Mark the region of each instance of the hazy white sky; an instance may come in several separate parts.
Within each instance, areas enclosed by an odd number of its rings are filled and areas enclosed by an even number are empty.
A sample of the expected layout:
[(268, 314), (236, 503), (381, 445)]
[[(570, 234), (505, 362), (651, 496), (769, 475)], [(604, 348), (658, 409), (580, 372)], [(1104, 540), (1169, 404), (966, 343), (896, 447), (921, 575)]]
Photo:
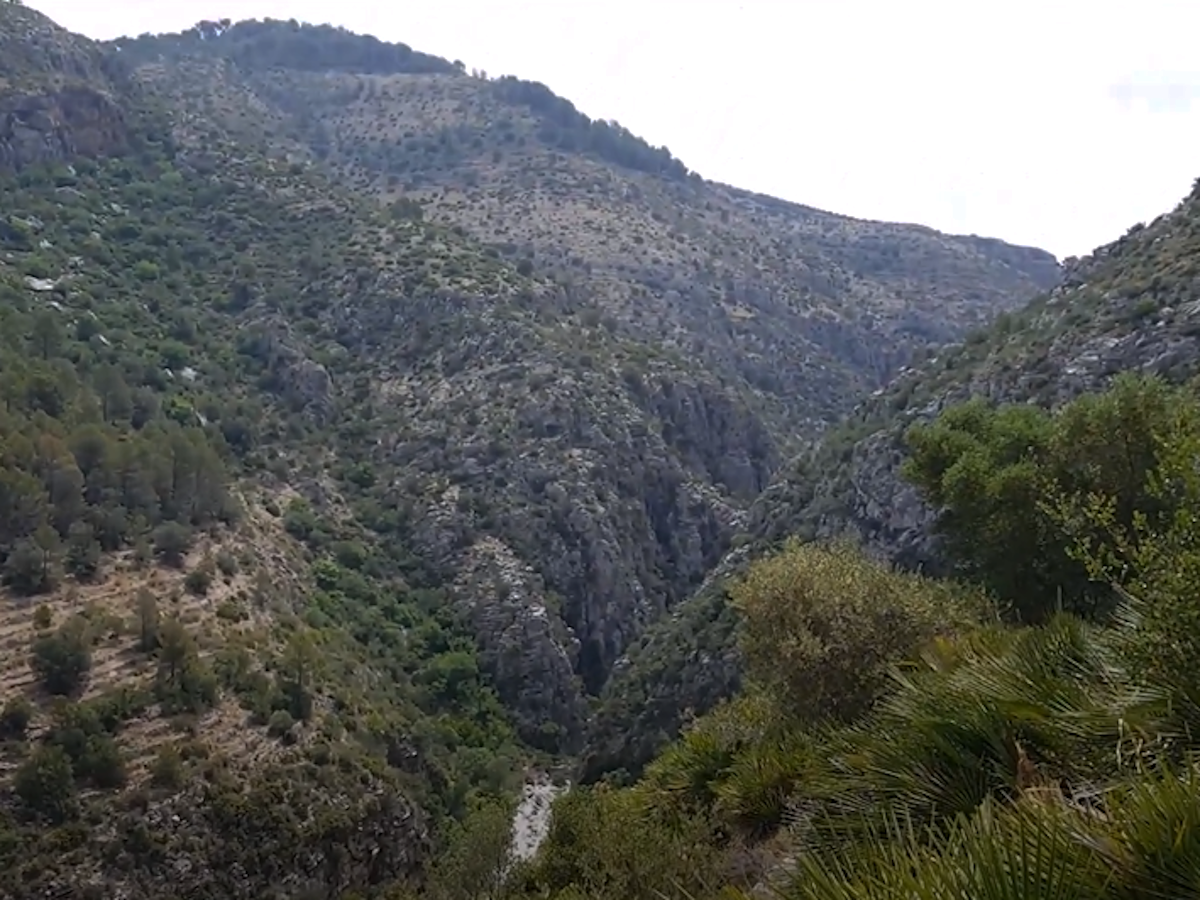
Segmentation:
[(201, 19), (277, 17), (338, 24), (463, 62), (469, 67), (542, 81), (593, 117), (614, 118), (654, 144), (663, 144), (703, 176), (861, 218), (919, 222), (950, 232), (973, 232), (1044, 247), (1060, 256), (1085, 253), (1175, 205), (1200, 174), (1200, 62), (1194, 46), (1200, 30), (1200, 2), (1152, 0), (1118, 4), (1113, 0), (1014, 0), (986, 5), (945, 0), (603, 0), (290, 0), (25, 0), (65, 26), (97, 38), (186, 28)]

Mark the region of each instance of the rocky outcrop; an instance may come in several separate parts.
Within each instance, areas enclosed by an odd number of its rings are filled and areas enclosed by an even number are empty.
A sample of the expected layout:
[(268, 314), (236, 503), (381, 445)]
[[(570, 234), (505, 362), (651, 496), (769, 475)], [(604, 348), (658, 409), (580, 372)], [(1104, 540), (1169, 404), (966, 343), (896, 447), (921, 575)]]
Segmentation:
[(548, 750), (578, 746), (587, 710), (576, 670), (580, 643), (561, 618), (561, 611), (530, 564), (522, 562), (504, 543), (493, 537), (483, 537), (465, 553), (460, 563), (454, 591), (477, 633), (484, 663), (501, 693), (501, 698), (514, 715), (519, 733), (528, 744)]
[(75, 158), (94, 158), (118, 154), (128, 149), (130, 133), (124, 110), (114, 98), (114, 66), (108, 56), (89, 40), (65, 31), (39, 13), (17, 4), (5, 4), (0, 21), (0, 121), (0, 169), (13, 169), (40, 163), (68, 161)]
[(265, 385), (280, 395), (296, 409), (304, 413), (318, 423), (327, 421), (333, 401), (333, 381), (326, 367), (308, 355), (286, 321), (278, 317), (271, 316), (259, 320), (248, 332), (247, 340), (252, 342), (255, 355), (265, 363), (268, 375)]
[(120, 154), (128, 148), (128, 135), (123, 110), (110, 97), (87, 86), (69, 85), (51, 92), (0, 96), (0, 168), (17, 169), (37, 163), (62, 162), (82, 157), (91, 158)]

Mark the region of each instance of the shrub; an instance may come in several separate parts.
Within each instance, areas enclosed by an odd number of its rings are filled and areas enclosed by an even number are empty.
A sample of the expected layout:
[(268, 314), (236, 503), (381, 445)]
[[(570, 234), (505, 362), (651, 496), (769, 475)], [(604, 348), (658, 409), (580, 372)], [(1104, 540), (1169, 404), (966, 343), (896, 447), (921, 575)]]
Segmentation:
[(212, 585), (214, 578), (212, 569), (203, 565), (189, 572), (185, 578), (185, 587), (189, 592), (198, 596), (206, 595)]
[(239, 566), (236, 559), (233, 554), (223, 549), (217, 553), (215, 561), (216, 567), (225, 578), (232, 578), (237, 574)]
[(160, 747), (151, 769), (151, 781), (155, 786), (174, 789), (183, 785), (184, 777), (183, 759), (178, 749), (172, 745), (165, 745)]
[(296, 722), (293, 717), (287, 710), (276, 710), (271, 716), (268, 723), (268, 733), (274, 737), (281, 737), (290, 731)]
[(33, 715), (33, 707), (25, 697), (15, 697), (7, 701), (0, 713), (0, 739), (23, 738)]
[(193, 536), (190, 528), (177, 522), (166, 522), (154, 529), (152, 537), (155, 551), (168, 565), (177, 566), (182, 565), (184, 557), (190, 548)]
[(62, 748), (55, 746), (39, 746), (17, 771), (14, 782), (14, 792), (29, 811), (43, 816), (56, 823), (62, 822), (73, 816), (77, 810), (76, 793), (71, 763), (67, 754)]
[(86, 620), (77, 616), (62, 625), (55, 633), (38, 638), (34, 643), (32, 665), (50, 692), (59, 695), (68, 695), (79, 689), (91, 665), (90, 638)]
[[(1055, 414), (1020, 403), (991, 407), (979, 399), (945, 410), (933, 424), (913, 426), (906, 436), (912, 454), (902, 470), (931, 506), (939, 510), (938, 529), (958, 573), (987, 586), (1005, 603), (1014, 619), (1032, 623), (1043, 621), (1060, 607), (1089, 616), (1103, 615), (1111, 607), (1109, 591), (1098, 591), (1089, 571), (1068, 552), (1078, 534), (1069, 535), (1046, 501), (1056, 496), (1104, 497), (1112, 502), (1111, 519), (1102, 538), (1111, 548), (1114, 534), (1127, 534), (1140, 516), (1150, 524), (1164, 523), (1175, 507), (1171, 498), (1152, 496), (1150, 480), (1160, 453), (1159, 436), (1167, 431), (1200, 436), (1200, 404), (1189, 391), (1170, 387), (1158, 379), (1129, 374), (1119, 377), (1107, 392), (1081, 397)], [(1102, 537), (1095, 527), (1084, 538)]]
[(731, 590), (732, 600), (743, 616), (742, 644), (750, 677), (768, 691), (796, 720), (848, 719), (868, 709), (883, 688), (888, 667), (939, 634), (952, 633), (979, 620), (988, 607), (981, 596), (965, 588), (891, 570), (843, 544), (828, 549), (792, 540), (777, 554), (757, 562)]

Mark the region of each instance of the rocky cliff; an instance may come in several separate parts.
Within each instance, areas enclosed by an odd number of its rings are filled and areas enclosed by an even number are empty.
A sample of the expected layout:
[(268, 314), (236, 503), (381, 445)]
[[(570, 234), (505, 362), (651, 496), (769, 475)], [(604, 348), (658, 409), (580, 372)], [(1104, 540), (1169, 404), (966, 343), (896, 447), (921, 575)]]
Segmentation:
[(0, 23), (0, 167), (12, 168), (40, 162), (68, 160), (77, 157), (92, 158), (121, 152), (128, 146), (129, 132), (123, 107), (114, 100), (113, 67), (111, 57), (89, 41), (66, 32), (36, 12), (16, 4), (9, 4)]

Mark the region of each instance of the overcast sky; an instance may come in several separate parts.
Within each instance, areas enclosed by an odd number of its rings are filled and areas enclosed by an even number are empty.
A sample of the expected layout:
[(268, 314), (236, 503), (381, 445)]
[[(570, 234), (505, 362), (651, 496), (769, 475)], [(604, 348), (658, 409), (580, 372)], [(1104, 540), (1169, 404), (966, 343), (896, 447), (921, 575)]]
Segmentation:
[(703, 176), (841, 213), (870, 218), (924, 223), (946, 231), (983, 234), (1046, 248), (1061, 257), (1087, 252), (1176, 205), (1200, 174), (1200, 59), (1194, 47), (1200, 28), (1200, 2), (1139, 0), (1139, 4), (1050, 0), (982, 4), (926, 0), (505, 0), (119, 0), (26, 0), (65, 26), (97, 38), (186, 28), (201, 19), (277, 17), (338, 24), (452, 59), (494, 75), (511, 74), (544, 82), (593, 117), (614, 118), (654, 144), (663, 144)]

